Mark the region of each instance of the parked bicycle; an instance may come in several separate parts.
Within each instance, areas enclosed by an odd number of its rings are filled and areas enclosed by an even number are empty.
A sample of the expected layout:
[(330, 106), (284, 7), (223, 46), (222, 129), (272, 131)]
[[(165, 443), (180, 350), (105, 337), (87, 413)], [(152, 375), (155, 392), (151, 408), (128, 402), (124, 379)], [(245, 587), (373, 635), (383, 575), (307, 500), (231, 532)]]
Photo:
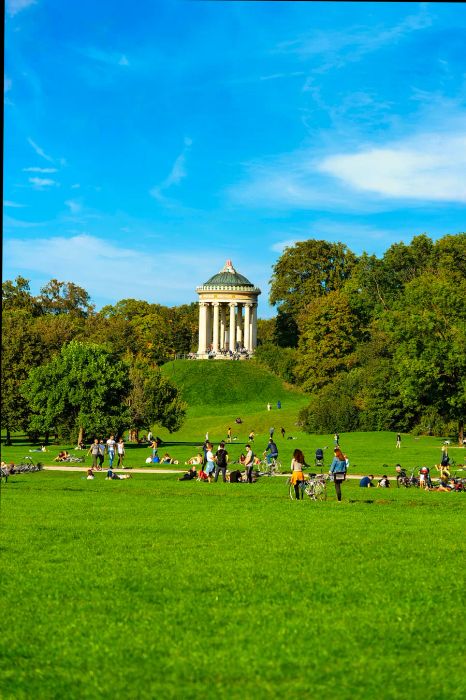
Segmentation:
[[(327, 499), (327, 491), (326, 486), (330, 476), (323, 474), (310, 473), (300, 485), (300, 487), (309, 498), (314, 501), (322, 501)], [(288, 480), (289, 496), (291, 500), (296, 500), (296, 493), (290, 477)]]

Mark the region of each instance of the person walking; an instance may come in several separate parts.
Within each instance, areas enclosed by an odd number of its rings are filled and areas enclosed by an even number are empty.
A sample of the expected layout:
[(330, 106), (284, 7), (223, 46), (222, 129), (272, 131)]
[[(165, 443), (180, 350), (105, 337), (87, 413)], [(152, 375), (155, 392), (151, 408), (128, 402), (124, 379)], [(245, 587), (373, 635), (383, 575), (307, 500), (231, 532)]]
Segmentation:
[(101, 470), (103, 465), (105, 454), (105, 445), (103, 440), (102, 438), (99, 442), (99, 456), (98, 454), (99, 465), (98, 469)]
[(335, 488), (336, 493), (338, 502), (341, 502), (342, 497), (341, 492), (341, 484), (346, 478), (346, 461), (345, 457), (339, 447), (334, 447), (334, 457), (331, 464), (329, 472), (333, 476), (334, 480)]
[(245, 459), (244, 464), (246, 471), (246, 479), (247, 483), (252, 483), (252, 476), (254, 461), (254, 454), (249, 443), (245, 447), (246, 451), (247, 450)]
[(113, 434), (112, 433), (106, 443), (106, 446), (107, 452), (109, 456), (109, 468), (112, 469), (113, 465), (113, 461), (115, 457), (116, 443), (115, 439)]
[(99, 451), (99, 442), (97, 438), (95, 438), (88, 451), (87, 454), (91, 454), (92, 458), (92, 469), (97, 468), (98, 463)]
[(301, 488), (301, 484), (303, 484), (305, 479), (303, 471), (305, 463), (305, 459), (301, 450), (295, 448), (291, 462), (291, 482), (294, 487), (295, 494), (297, 500), (303, 499), (304, 495), (303, 489)]
[(124, 442), (122, 438), (120, 438), (117, 445), (118, 459), (118, 467), (124, 468), (123, 463), (123, 461), (125, 453)]
[(216, 462), (214, 482), (217, 482), (218, 480), (219, 473), (222, 472), (223, 482), (226, 482), (226, 472), (228, 461), (228, 453), (225, 449), (225, 444), (222, 440), (219, 445), (219, 447), (215, 455), (215, 464)]
[(401, 435), (402, 434), (398, 433), (396, 439), (396, 448), (400, 448), (401, 450)]
[(249, 434), (248, 439), (250, 442), (254, 442), (255, 435), (254, 431), (251, 430)]
[(271, 405), (269, 401), (267, 404), (267, 410), (270, 411), (271, 409)]
[(273, 440), (274, 431), (274, 427), (271, 427), (269, 430), (269, 435), (271, 440)]
[(232, 441), (232, 434), (231, 427), (228, 427), (227, 432), (227, 439), (230, 444)]
[(285, 437), (285, 432), (286, 432), (284, 427), (281, 427), (281, 433), (283, 440)]

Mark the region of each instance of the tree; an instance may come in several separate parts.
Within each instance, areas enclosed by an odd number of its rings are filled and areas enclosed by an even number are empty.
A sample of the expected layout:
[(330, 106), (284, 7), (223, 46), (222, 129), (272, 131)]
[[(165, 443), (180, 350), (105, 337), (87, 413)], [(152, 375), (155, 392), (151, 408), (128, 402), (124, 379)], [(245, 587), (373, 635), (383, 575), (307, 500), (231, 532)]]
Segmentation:
[(147, 360), (140, 358), (132, 364), (130, 371), (131, 390), (127, 399), (130, 417), (130, 425), (137, 441), (139, 430), (149, 428), (155, 423), (159, 424), (173, 432), (180, 428), (185, 418), (187, 405), (180, 397), (177, 389), (166, 379), (162, 376), (158, 368), (150, 365)]
[(322, 240), (311, 239), (306, 241), (296, 243), (293, 247), (286, 248), (274, 267), (271, 281), (270, 304), (278, 304), (283, 311), (290, 314), (296, 321), (298, 316), (309, 303), (330, 293), (341, 289), (345, 282), (350, 276), (357, 259), (355, 255), (342, 243), (332, 243)]
[(67, 438), (75, 437), (82, 441), (85, 435), (101, 435), (110, 433), (121, 434), (129, 421), (129, 412), (125, 401), (130, 391), (129, 368), (126, 363), (117, 359), (105, 349), (97, 345), (73, 341), (62, 347), (61, 352), (48, 363), (30, 371), (29, 376), (22, 386), (22, 392), (34, 414), (30, 421), (31, 428), (40, 432), (53, 431)]
[(420, 421), (425, 411), (433, 409), (447, 421), (457, 421), (459, 438), (463, 440), (464, 418), (466, 411), (466, 355), (464, 341), (466, 334), (466, 279), (459, 280), (448, 274), (427, 272), (406, 285), (404, 294), (391, 314), (387, 314), (386, 323), (395, 343), (394, 362), (398, 378), (401, 396), (406, 407), (415, 413)]
[(36, 299), (41, 309), (41, 313), (54, 315), (66, 313), (84, 318), (93, 312), (94, 308), (90, 302), (90, 297), (86, 290), (71, 282), (64, 282), (53, 279), (40, 289), (41, 293)]
[(2, 283), (2, 311), (20, 309), (27, 311), (32, 314), (38, 313), (38, 308), (35, 299), (30, 292), (29, 280), (19, 276), (17, 276), (15, 282), (8, 280)]
[(302, 331), (298, 348), (298, 355), (295, 373), (305, 391), (314, 392), (331, 382), (335, 375), (341, 372), (349, 370), (355, 363), (355, 357), (354, 352), (358, 343), (363, 337), (359, 319), (351, 307), (348, 297), (340, 291), (329, 292), (325, 298), (311, 302), (302, 315), (303, 319), (300, 323)]
[(11, 431), (27, 427), (30, 411), (27, 401), (22, 395), (20, 390), (23, 382), (27, 379), (30, 369), (42, 363), (45, 352), (45, 348), (40, 336), (34, 327), (34, 319), (26, 310), (17, 308), (13, 310), (7, 310), (3, 311), (2, 328), (2, 361), (1, 384), (1, 427), (6, 430), (6, 444), (11, 445)]

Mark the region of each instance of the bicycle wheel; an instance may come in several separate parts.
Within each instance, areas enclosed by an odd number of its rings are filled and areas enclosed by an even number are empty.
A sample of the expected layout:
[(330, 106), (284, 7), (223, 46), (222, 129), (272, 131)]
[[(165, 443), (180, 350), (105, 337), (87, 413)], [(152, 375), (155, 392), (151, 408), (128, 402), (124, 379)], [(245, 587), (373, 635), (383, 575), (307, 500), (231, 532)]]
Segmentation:
[(304, 491), (305, 494), (312, 500), (316, 500), (315, 491), (315, 482), (311, 481), (307, 482), (305, 482)]
[(291, 479), (288, 479), (289, 492), (289, 496), (291, 500), (297, 500), (296, 495), (294, 484), (292, 484)]
[(314, 500), (318, 500), (323, 501), (327, 499), (327, 493), (326, 484), (318, 481), (315, 485), (314, 490)]

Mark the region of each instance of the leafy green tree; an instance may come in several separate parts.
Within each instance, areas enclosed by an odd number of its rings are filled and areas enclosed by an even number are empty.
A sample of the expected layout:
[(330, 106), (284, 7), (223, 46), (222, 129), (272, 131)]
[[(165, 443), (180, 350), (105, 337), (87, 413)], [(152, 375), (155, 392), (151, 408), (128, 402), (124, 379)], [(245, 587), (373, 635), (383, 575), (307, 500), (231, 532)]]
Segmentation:
[(44, 365), (31, 370), (28, 378), (23, 384), (21, 390), (34, 414), (31, 419), (31, 429), (41, 432), (52, 431), (68, 438), (75, 436), (81, 441), (85, 435), (101, 435), (109, 433), (121, 434), (129, 422), (129, 412), (125, 401), (130, 391), (129, 368), (127, 364), (117, 359), (105, 349), (97, 345), (74, 341), (62, 347), (60, 354)]
[(43, 341), (34, 326), (34, 318), (24, 309), (18, 308), (11, 310), (4, 310), (2, 321), (2, 360), (1, 383), (1, 426), (6, 432), (6, 444), (11, 445), (11, 431), (26, 428), (30, 414), (28, 403), (21, 393), (21, 387), (31, 369), (42, 363), (46, 350)]
[(341, 288), (350, 275), (357, 260), (356, 256), (342, 243), (332, 243), (322, 240), (311, 239), (306, 241), (297, 243), (293, 246), (286, 249), (273, 268), (273, 272), (271, 281), (270, 304), (278, 304), (283, 311), (290, 314), (296, 321), (298, 316), (307, 306), (311, 302)]
[(317, 299), (308, 306), (301, 322), (302, 331), (298, 348), (297, 362), (295, 373), (305, 391), (314, 392), (331, 382), (335, 375), (348, 370), (355, 365), (355, 350), (363, 335), (360, 320), (352, 308), (348, 297), (340, 291), (329, 292), (325, 298)]
[(90, 301), (90, 297), (86, 290), (71, 282), (64, 282), (52, 279), (41, 289), (41, 293), (36, 299), (40, 307), (42, 313), (55, 315), (66, 313), (84, 318), (93, 312), (94, 308)]
[(254, 361), (268, 368), (275, 374), (280, 377), (285, 381), (292, 384), (296, 381), (295, 371), (297, 355), (297, 350), (294, 348), (281, 348), (271, 343), (268, 343), (258, 346), (254, 356)]
[(36, 315), (39, 311), (35, 298), (31, 295), (29, 281), (25, 278), (18, 276), (14, 282), (8, 280), (2, 283), (2, 311), (13, 310), (24, 310)]
[(173, 432), (180, 428), (185, 418), (187, 405), (180, 397), (178, 390), (165, 378), (161, 374), (159, 369), (150, 365), (146, 360), (140, 358), (133, 363), (130, 370), (131, 389), (127, 399), (127, 404), (129, 408), (131, 431), (137, 441), (139, 430), (148, 428), (155, 424), (159, 424)]
[(398, 377), (401, 395), (405, 406), (420, 418), (426, 410), (435, 409), (443, 419), (457, 422), (459, 436), (462, 441), (466, 408), (466, 355), (465, 348), (466, 326), (466, 279), (460, 280), (449, 275), (428, 272), (406, 285), (404, 294), (391, 314), (387, 315), (386, 322), (395, 343), (394, 362)]

